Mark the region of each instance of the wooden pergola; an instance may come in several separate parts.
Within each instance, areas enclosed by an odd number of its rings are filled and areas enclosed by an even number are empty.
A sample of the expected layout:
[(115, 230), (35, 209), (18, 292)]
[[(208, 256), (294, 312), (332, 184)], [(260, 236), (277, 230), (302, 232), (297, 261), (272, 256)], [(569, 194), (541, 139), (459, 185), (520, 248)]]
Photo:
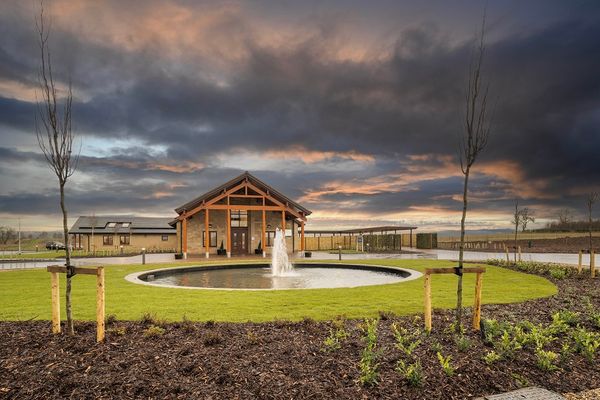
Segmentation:
[[(227, 237), (226, 244), (227, 257), (231, 257), (231, 211), (262, 211), (262, 227), (261, 238), (263, 257), (265, 256), (266, 230), (266, 211), (281, 212), (281, 229), (285, 232), (287, 215), (292, 217), (292, 228), (297, 219), (300, 227), (300, 251), (304, 252), (304, 225), (306, 221), (306, 217), (310, 212), (274, 190), (247, 172), (240, 176), (201, 197), (198, 204), (187, 210), (185, 205), (175, 211), (180, 212), (177, 220), (181, 222), (182, 252), (185, 258), (188, 252), (188, 219), (204, 210), (204, 228), (205, 232), (203, 245), (206, 257), (209, 258), (209, 248), (210, 236), (209, 232), (211, 211), (226, 211), (226, 233)], [(232, 204), (236, 199), (244, 199), (257, 202), (262, 204)]]

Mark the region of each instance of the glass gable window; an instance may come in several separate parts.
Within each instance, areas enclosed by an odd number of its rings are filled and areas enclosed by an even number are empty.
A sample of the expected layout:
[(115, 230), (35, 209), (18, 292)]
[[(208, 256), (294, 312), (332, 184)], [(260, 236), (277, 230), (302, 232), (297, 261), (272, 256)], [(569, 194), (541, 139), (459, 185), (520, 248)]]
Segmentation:
[(108, 223), (107, 223), (106, 227), (109, 228), (115, 228), (116, 226), (116, 222), (110, 222)]
[(123, 222), (122, 225), (123, 228), (128, 228), (130, 227), (130, 223), (128, 222)]
[(236, 211), (231, 211), (231, 227), (248, 227), (248, 214), (246, 210), (234, 210)]

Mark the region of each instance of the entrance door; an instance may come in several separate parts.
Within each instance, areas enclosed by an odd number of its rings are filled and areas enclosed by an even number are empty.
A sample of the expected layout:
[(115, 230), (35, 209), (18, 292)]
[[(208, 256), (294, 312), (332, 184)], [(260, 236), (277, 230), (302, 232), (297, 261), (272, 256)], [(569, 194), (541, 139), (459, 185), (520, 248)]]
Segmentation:
[(248, 228), (237, 228), (231, 227), (231, 251), (233, 255), (244, 255), (248, 253)]

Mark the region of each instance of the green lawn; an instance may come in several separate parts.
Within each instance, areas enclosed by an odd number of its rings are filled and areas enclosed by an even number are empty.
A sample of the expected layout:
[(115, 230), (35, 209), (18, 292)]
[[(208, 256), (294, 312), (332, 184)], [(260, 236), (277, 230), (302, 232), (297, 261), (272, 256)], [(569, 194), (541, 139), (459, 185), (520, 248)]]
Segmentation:
[[(329, 319), (342, 314), (350, 318), (374, 316), (381, 310), (402, 314), (421, 313), (423, 308), (423, 279), (387, 285), (346, 289), (324, 289), (268, 291), (231, 291), (176, 289), (145, 286), (124, 281), (124, 276), (132, 272), (176, 265), (112, 265), (106, 267), (106, 314), (115, 314), (118, 319), (129, 320), (139, 319), (146, 312), (152, 313), (158, 318), (168, 320), (180, 320), (183, 316), (195, 320), (236, 321), (298, 320), (308, 316), (314, 319)], [(50, 275), (44, 270), (0, 271), (0, 320), (50, 319)], [(483, 281), (483, 303), (501, 303), (518, 302), (533, 298), (549, 296), (556, 293), (556, 287), (546, 279), (501, 268), (488, 266)], [(95, 276), (75, 276), (73, 293), (74, 317), (79, 320), (95, 320)], [(432, 288), (434, 308), (450, 308), (455, 305), (456, 277), (452, 275), (434, 275)], [(369, 263), (410, 268), (421, 271), (427, 267), (442, 267), (453, 266), (452, 262), (427, 260), (361, 260), (357, 263)], [(468, 273), (465, 277), (465, 304), (471, 306), (474, 292), (474, 276)], [(64, 296), (64, 275), (61, 282), (61, 296)]]

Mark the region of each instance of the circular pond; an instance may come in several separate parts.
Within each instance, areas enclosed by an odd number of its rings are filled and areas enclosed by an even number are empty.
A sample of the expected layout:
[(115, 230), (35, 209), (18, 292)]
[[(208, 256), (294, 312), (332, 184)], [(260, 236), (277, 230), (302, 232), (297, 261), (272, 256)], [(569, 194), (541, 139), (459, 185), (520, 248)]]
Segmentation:
[(305, 289), (353, 287), (389, 284), (418, 278), (422, 274), (411, 270), (370, 265), (306, 263), (296, 263), (294, 267), (294, 272), (281, 276), (272, 276), (269, 264), (214, 265), (208, 266), (173, 268), (141, 272), (129, 275), (126, 279), (133, 282), (156, 286), (190, 288), (219, 289), (269, 290), (276, 289)]

